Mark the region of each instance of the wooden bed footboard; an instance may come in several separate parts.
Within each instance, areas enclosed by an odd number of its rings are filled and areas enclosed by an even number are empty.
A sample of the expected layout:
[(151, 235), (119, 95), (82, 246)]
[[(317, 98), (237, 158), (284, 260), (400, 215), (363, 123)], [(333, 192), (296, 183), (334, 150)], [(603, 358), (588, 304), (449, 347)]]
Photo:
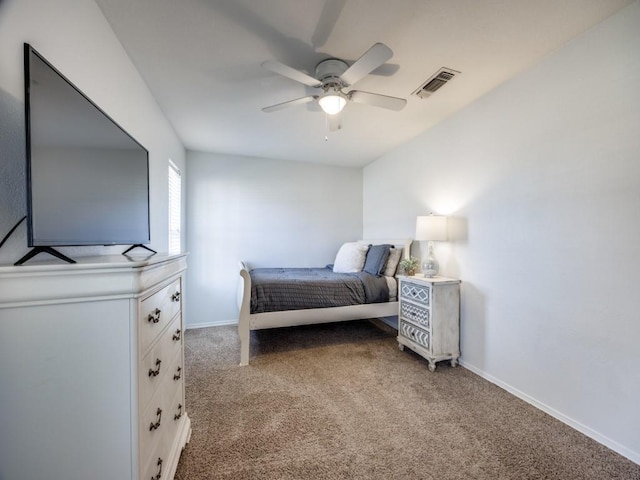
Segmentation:
[(244, 262), (240, 261), (239, 264), (241, 281), (238, 290), (238, 305), (239, 309), (238, 332), (241, 343), (241, 354), (240, 365), (245, 366), (249, 364), (250, 332), (250, 309), (251, 287), (251, 278), (248, 270)]

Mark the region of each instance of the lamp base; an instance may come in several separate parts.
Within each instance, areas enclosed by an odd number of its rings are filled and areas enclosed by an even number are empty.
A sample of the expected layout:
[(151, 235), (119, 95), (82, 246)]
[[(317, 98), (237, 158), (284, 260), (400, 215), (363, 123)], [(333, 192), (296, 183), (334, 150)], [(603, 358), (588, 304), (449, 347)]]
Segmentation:
[(425, 260), (422, 264), (422, 270), (425, 277), (434, 277), (438, 275), (439, 269), (439, 262), (434, 258)]
[(428, 244), (428, 253), (427, 258), (423, 260), (422, 265), (422, 272), (425, 277), (434, 277), (438, 275), (439, 269), (439, 263), (435, 257), (433, 249), (433, 242), (429, 241)]

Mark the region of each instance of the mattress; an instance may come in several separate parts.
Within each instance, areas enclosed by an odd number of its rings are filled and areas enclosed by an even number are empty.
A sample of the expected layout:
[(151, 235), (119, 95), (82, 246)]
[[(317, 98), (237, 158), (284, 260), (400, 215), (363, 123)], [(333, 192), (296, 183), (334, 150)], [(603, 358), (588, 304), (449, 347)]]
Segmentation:
[[(337, 273), (328, 268), (262, 268), (250, 270), (251, 282), (251, 295), (250, 310), (251, 314), (279, 311), (334, 307), (386, 302), (390, 297), (390, 286), (387, 277), (382, 276), (378, 277), (365, 272), (349, 273)], [(392, 279), (392, 290), (397, 290), (394, 279)]]

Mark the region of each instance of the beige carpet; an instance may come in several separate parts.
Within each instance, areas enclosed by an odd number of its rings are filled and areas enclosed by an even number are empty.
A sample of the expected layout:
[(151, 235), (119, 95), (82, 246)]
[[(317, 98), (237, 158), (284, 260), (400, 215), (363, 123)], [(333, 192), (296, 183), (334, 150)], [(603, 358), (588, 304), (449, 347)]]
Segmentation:
[(239, 344), (235, 327), (218, 327), (186, 331), (186, 405), (194, 427), (191, 440), (182, 455), (176, 476), (176, 480), (233, 479), (422, 479), (428, 480), (469, 479), (544, 479), (575, 480), (640, 479), (640, 467), (463, 368), (441, 363), (434, 374), (428, 371), (426, 362), (412, 352), (398, 350), (394, 334), (363, 321), (252, 332), (252, 366), (238, 368)]

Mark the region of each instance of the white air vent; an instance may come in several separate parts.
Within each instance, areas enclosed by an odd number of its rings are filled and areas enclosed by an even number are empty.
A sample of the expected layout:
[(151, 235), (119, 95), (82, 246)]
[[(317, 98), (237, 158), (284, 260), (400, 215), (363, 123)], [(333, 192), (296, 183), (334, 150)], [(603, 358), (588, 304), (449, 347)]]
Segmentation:
[(449, 68), (443, 67), (418, 88), (418, 89), (412, 93), (422, 99), (424, 99), (428, 97), (454, 78), (461, 73)]

